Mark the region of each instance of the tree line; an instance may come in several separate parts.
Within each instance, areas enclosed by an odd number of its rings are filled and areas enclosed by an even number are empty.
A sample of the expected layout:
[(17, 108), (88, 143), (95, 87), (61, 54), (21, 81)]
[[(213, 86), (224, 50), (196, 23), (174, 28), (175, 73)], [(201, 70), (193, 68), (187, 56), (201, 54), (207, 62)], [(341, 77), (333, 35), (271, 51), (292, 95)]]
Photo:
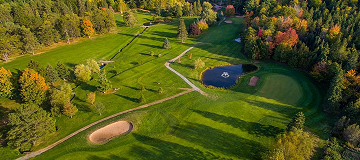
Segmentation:
[[(243, 9), (245, 17), (244, 22), (246, 29), (242, 35), (244, 48), (243, 52), (250, 58), (255, 59), (271, 59), (289, 64), (290, 66), (302, 69), (308, 71), (317, 81), (328, 85), (327, 92), (323, 102), (324, 110), (337, 117), (338, 121), (335, 125), (331, 133), (333, 138), (331, 138), (324, 154), (324, 159), (340, 159), (344, 158), (342, 154), (346, 148), (359, 148), (360, 137), (359, 120), (360, 112), (359, 108), (360, 104), (360, 77), (358, 73), (359, 67), (360, 31), (360, 19), (359, 4), (358, 0), (284, 0), (280, 1), (270, 0), (265, 0), (260, 2), (256, 0), (247, 0), (244, 4)], [(341, 143), (345, 144), (345, 148), (342, 147)]]
[[(55, 131), (55, 121), (54, 117), (64, 115), (72, 118), (78, 111), (77, 106), (71, 101), (75, 95), (74, 88), (95, 78), (98, 83), (97, 90), (101, 93), (107, 93), (112, 92), (112, 86), (106, 75), (104, 69), (100, 70), (98, 63), (94, 59), (89, 59), (86, 64), (77, 64), (73, 70), (59, 61), (55, 67), (48, 65), (43, 68), (38, 62), (31, 60), (26, 69), (13, 73), (2, 67), (0, 69), (0, 97), (4, 97), (14, 99), (21, 101), (21, 106), (16, 108), (8, 116), (9, 121), (8, 125), (9, 129), (6, 135), (8, 145), (14, 148), (19, 148), (21, 152), (30, 150), (32, 146), (36, 144), (49, 134)], [(99, 102), (94, 103), (96, 94), (92, 92), (88, 94), (88, 102), (91, 104), (90, 109), (94, 112), (102, 114), (105, 108), (103, 104)]]
[(109, 32), (116, 26), (112, 8), (109, 8), (106, 1), (74, 0), (29, 0), (25, 1), (19, 0), (9, 0), (7, 1), (0, 1), (0, 51), (3, 60), (7, 61), (9, 57), (21, 54), (34, 54), (35, 51), (43, 46), (48, 46), (60, 41), (61, 40), (65, 40), (69, 43), (76, 38), (81, 37), (89, 37), (96, 33), (101, 34)]

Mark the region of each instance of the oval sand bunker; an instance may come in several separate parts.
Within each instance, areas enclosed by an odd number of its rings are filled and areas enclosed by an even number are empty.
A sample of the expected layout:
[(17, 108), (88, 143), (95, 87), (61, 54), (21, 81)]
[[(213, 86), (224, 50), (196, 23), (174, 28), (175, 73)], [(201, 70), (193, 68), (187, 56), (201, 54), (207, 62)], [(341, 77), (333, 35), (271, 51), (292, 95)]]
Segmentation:
[(132, 124), (126, 121), (119, 121), (114, 123), (113, 123), (99, 129), (90, 134), (89, 139), (91, 142), (96, 143), (102, 143), (112, 138), (128, 132), (132, 130)]

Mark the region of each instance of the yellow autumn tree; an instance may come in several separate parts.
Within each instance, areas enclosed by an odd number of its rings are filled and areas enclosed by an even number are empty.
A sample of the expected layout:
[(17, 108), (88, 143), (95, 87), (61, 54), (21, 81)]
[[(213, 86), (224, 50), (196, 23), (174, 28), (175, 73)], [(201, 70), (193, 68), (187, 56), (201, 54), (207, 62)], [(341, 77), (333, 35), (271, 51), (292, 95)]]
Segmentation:
[(0, 70), (0, 97), (10, 97), (12, 94), (12, 92), (14, 88), (13, 84), (11, 78), (12, 80), (12, 72), (11, 74), (10, 70), (6, 70), (5, 68), (1, 67)]

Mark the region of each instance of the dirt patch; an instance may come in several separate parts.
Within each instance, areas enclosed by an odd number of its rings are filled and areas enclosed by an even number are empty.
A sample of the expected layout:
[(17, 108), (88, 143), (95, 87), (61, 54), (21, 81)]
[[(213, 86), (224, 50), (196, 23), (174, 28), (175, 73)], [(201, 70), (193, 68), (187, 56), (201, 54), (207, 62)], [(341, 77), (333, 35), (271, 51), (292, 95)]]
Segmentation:
[(249, 85), (252, 86), (256, 86), (257, 84), (257, 82), (260, 78), (256, 76), (253, 76), (250, 80)]
[(126, 121), (120, 121), (113, 123), (99, 129), (95, 131), (89, 135), (89, 140), (92, 142), (97, 144), (102, 143), (112, 138), (131, 131), (133, 127), (131, 123)]
[(230, 24), (234, 22), (230, 20), (229, 20), (225, 21), (223, 22)]

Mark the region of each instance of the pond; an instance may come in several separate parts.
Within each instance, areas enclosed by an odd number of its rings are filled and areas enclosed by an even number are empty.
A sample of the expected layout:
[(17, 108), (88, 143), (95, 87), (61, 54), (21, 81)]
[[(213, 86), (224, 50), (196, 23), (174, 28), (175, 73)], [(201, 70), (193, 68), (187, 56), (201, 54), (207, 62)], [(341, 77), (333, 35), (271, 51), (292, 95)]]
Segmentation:
[(247, 64), (240, 64), (238, 65), (232, 65), (216, 67), (211, 69), (209, 69), (203, 72), (202, 77), (201, 79), (203, 84), (206, 86), (212, 86), (220, 88), (230, 88), (230, 87), (235, 85), (239, 77), (247, 73), (257, 70), (257, 68), (255, 65)]

